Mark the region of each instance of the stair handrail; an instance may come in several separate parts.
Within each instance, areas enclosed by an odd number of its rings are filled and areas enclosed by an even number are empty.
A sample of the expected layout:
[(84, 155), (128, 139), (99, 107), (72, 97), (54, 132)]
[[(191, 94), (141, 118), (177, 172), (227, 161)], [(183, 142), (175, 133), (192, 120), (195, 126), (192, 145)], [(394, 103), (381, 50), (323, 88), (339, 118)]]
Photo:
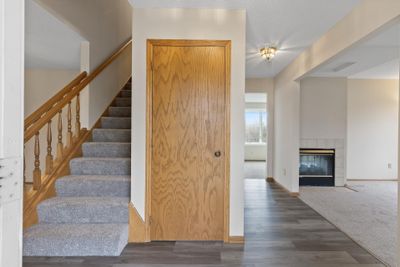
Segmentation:
[[(132, 39), (129, 39), (91, 73), (89, 75), (85, 72), (81, 73), (56, 94), (25, 119), (24, 134), (24, 145), (35, 136), (34, 149), (34, 166), (32, 182), (25, 182), (25, 184), (33, 184), (32, 190), (39, 190), (42, 183), (42, 178), (40, 166), (40, 148), (39, 133), (47, 124), (47, 145), (46, 168), (46, 175), (52, 174), (56, 168), (54, 165), (56, 164), (60, 165), (63, 160), (63, 156), (67, 151), (72, 149), (86, 129), (81, 128), (80, 121), (80, 92), (106, 68), (118, 58), (126, 49), (132, 45)], [(58, 113), (58, 134), (57, 153), (56, 160), (53, 160), (52, 149), (52, 135), (51, 124), (52, 120)], [(67, 143), (65, 147), (62, 140), (63, 137), (62, 126), (62, 109), (68, 105), (67, 114), (68, 129), (67, 134)], [(76, 97), (75, 134), (72, 130), (72, 117), (71, 102)], [(24, 175), (25, 178), (25, 170)]]
[(57, 103), (64, 98), (66, 94), (67, 94), (85, 78), (87, 77), (87, 72), (85, 71), (83, 72), (82, 72), (78, 75), (60, 91), (48, 100), (30, 115), (24, 120), (24, 128), (25, 130), (31, 126), (33, 124), (39, 119), (47, 112)]
[[(25, 125), (24, 142), (26, 143), (29, 139), (33, 137), (35, 132), (39, 130), (46, 124), (48, 120), (44, 119), (44, 114), (49, 113), (54, 114), (64, 107), (69, 102), (62, 101), (67, 94), (73, 94), (73, 92), (75, 97), (81, 91), (93, 80), (124, 51), (128, 47), (132, 44), (132, 40), (130, 39), (112, 55), (108, 58), (89, 75), (85, 72), (81, 73), (65, 87), (29, 116), (25, 120)], [(59, 105), (61, 101), (64, 105)]]

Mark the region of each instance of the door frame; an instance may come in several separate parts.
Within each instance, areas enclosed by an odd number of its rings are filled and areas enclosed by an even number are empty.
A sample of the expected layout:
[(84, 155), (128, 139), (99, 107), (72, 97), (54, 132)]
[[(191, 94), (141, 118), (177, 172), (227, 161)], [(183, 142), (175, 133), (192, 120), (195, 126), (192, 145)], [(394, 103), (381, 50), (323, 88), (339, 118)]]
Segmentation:
[(223, 241), (227, 243), (229, 242), (230, 205), (230, 107), (231, 109), (230, 100), (231, 66), (231, 41), (227, 40), (193, 40), (171, 39), (147, 39), (146, 70), (146, 170), (146, 181), (145, 214), (145, 232), (146, 240), (151, 241), (151, 237), (150, 233), (151, 229), (151, 195), (152, 173), (152, 134), (153, 124), (152, 120), (153, 114), (153, 95), (152, 91), (153, 87), (152, 60), (154, 46), (177, 46), (191, 47), (202, 46), (225, 47), (225, 126), (225, 160), (224, 167), (225, 171), (224, 184), (224, 200)]

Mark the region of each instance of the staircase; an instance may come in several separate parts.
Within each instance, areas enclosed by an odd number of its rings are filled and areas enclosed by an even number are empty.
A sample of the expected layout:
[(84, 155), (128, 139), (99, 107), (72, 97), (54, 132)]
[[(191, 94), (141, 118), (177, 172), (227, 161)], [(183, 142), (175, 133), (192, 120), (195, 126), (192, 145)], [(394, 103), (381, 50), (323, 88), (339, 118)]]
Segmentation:
[(107, 116), (101, 117), (101, 127), (92, 130), (92, 141), (84, 143), (82, 147), (82, 157), (73, 159), (69, 162), (70, 168), (70, 175), (58, 179), (55, 184), (56, 192), (56, 197), (48, 199), (40, 203), (37, 209), (39, 223), (27, 229), (24, 233), (24, 245), (23, 252), (25, 256), (118, 256), (126, 245), (128, 240), (128, 225), (129, 217), (128, 206), (130, 193), (131, 117), (131, 96), (130, 83), (128, 83), (114, 101), (113, 105), (108, 108)]

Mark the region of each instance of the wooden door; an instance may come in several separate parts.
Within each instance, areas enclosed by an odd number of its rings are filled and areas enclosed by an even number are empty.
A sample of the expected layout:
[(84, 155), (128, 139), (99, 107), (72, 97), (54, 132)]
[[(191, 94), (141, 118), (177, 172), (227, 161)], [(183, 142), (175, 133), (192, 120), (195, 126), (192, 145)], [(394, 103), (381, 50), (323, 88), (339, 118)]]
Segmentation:
[(178, 44), (172, 41), (153, 46), (151, 50), (152, 64), (152, 137), (151, 168), (151, 222), (150, 231), (152, 240), (224, 240), (225, 207), (226, 161), (226, 148), (227, 132), (226, 127), (227, 105), (226, 101), (227, 87), (227, 46), (196, 45), (192, 42)]

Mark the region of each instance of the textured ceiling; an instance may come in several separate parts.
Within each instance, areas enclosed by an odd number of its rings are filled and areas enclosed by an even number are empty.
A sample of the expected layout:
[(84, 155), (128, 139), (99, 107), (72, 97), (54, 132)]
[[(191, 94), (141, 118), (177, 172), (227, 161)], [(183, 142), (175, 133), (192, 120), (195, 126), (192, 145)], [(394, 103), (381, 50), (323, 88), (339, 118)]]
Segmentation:
[(33, 0), (27, 0), (26, 3), (25, 36), (25, 68), (41, 68), (45, 69), (49, 68), (56, 69), (80, 69), (80, 44), (85, 39), (69, 28), (45, 10)]
[(319, 77), (343, 77), (369, 79), (399, 79), (400, 33), (400, 25), (399, 23), (387, 28), (383, 29), (366, 40), (356, 46), (336, 57), (334, 59), (315, 70), (310, 76)]
[[(129, 0), (134, 7), (141, 8), (225, 8), (232, 9), (243, 8), (247, 10), (247, 30), (246, 73), (246, 77), (273, 77), (289, 64), (303, 51), (332, 27), (358, 4), (361, 0), (200, 0)], [(266, 44), (273, 44), (278, 46), (279, 52), (272, 62), (267, 62), (261, 58), (257, 51)]]
[(377, 66), (372, 67), (371, 69), (365, 70), (353, 75), (349, 76), (350, 79), (399, 79), (399, 75), (400, 71), (399, 67), (400, 63), (399, 59), (395, 59), (395, 60), (390, 61)]

